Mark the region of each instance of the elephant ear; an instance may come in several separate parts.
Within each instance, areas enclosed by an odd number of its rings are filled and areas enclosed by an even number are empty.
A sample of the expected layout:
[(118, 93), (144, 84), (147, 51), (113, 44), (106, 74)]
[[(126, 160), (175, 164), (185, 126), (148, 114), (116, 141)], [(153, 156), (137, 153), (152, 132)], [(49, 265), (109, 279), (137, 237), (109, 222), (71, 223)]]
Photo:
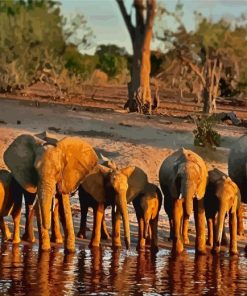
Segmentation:
[(93, 148), (85, 141), (77, 137), (67, 137), (57, 142), (56, 148), (61, 150), (64, 156), (63, 161), (61, 172), (61, 178), (62, 178), (61, 182), (62, 188), (61, 188), (64, 193), (68, 193), (72, 192), (77, 189), (80, 183), (84, 181), (85, 178), (90, 172), (97, 164), (98, 158)]
[(139, 193), (143, 191), (148, 182), (148, 178), (146, 174), (141, 168), (132, 166), (130, 166), (120, 170), (122, 174), (124, 174), (128, 179), (128, 189), (126, 199), (127, 197), (127, 202), (130, 203)]
[(35, 193), (37, 189), (38, 175), (34, 167), (35, 159), (44, 152), (43, 141), (40, 140), (30, 135), (20, 135), (13, 141), (4, 153), (4, 161), (6, 165), (11, 172), (13, 176), (20, 185), (27, 191), (31, 193)]
[(98, 165), (85, 179), (82, 183), (81, 185), (85, 191), (91, 195), (96, 201), (101, 203), (106, 201), (106, 196), (104, 184), (104, 175), (107, 171), (110, 172), (110, 169), (105, 167), (104, 173), (103, 174), (101, 170), (102, 165), (99, 169)]

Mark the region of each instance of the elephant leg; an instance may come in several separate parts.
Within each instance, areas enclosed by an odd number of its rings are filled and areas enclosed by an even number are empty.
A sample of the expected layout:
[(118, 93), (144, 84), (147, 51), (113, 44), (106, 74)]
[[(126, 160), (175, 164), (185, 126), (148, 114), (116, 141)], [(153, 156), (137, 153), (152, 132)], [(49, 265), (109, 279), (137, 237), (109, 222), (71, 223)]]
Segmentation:
[(20, 205), (15, 204), (12, 212), (12, 216), (14, 224), (13, 239), (13, 244), (17, 244), (20, 243), (21, 239), (20, 238), (20, 228), (21, 212), (21, 207), (18, 206)]
[(238, 209), (237, 210), (237, 234), (241, 236), (244, 235), (244, 231), (243, 218), (243, 206), (241, 202), (240, 205)]
[(210, 245), (208, 246), (213, 247), (213, 236), (214, 234), (213, 227), (214, 229), (213, 220), (212, 218), (208, 218), (207, 221), (208, 230), (208, 234), (207, 245)]
[(169, 217), (170, 232), (170, 235), (169, 240), (173, 240), (174, 236), (174, 223), (173, 219)]
[(104, 213), (104, 203), (98, 203), (96, 215), (94, 215), (94, 222), (92, 236), (90, 244), (90, 247), (99, 247), (100, 242), (101, 238), (101, 229), (102, 221)]
[(121, 242), (120, 233), (121, 217), (120, 211), (117, 208), (115, 215), (114, 213), (113, 224), (113, 232), (112, 241), (113, 247), (120, 247), (122, 246)]
[[(83, 204), (83, 207), (81, 204), (81, 214), (80, 227), (79, 231), (77, 235), (78, 238), (85, 239), (87, 238), (86, 232), (87, 228), (87, 219), (88, 209), (88, 205)], [(97, 208), (95, 212), (95, 209), (93, 209), (94, 211), (94, 217), (96, 214)]]
[(64, 247), (66, 252), (74, 252), (75, 250), (75, 238), (73, 222), (72, 213), (71, 211), (70, 198), (69, 194), (62, 194), (62, 199), (64, 215), (64, 233), (65, 237), (64, 242)]
[(34, 213), (32, 205), (34, 201), (35, 197), (35, 195), (30, 194), (26, 192), (24, 193), (25, 205), (26, 214), (25, 212), (26, 221), (25, 226), (25, 231), (22, 237), (23, 240), (34, 243), (35, 241), (35, 237), (34, 233), (33, 224)]
[(7, 225), (5, 222), (3, 217), (0, 217), (0, 227), (2, 232), (3, 240), (3, 241), (7, 241), (11, 239), (11, 234)]
[(206, 254), (206, 248), (205, 229), (205, 214), (204, 203), (204, 199), (202, 199), (196, 201), (196, 204), (194, 212), (194, 216), (196, 228), (196, 251), (200, 254)]
[(101, 228), (101, 236), (103, 240), (110, 240), (111, 238), (109, 233), (107, 229), (105, 218), (105, 214), (104, 212)]
[(63, 243), (63, 238), (60, 229), (59, 212), (59, 202), (58, 198), (56, 198), (54, 199), (55, 203), (54, 210), (52, 214), (52, 222), (51, 229), (52, 233), (51, 237), (51, 241), (56, 243), (59, 244)]
[(150, 224), (152, 233), (151, 244), (151, 250), (154, 252), (158, 252), (158, 217), (154, 218), (156, 219), (150, 220)]
[(41, 210), (40, 200), (38, 200), (35, 206), (35, 209), (37, 220), (39, 235), (39, 244), (41, 251), (46, 251), (50, 250), (50, 242), (49, 231), (43, 227), (42, 219)]
[(173, 213), (174, 229), (173, 248), (173, 252), (176, 253), (181, 253), (183, 250), (183, 242), (181, 238), (181, 224), (183, 216), (183, 200), (179, 199), (176, 199), (174, 202), (173, 209)]
[(222, 236), (221, 245), (223, 246), (227, 246), (228, 245), (228, 241), (225, 228), (225, 224), (223, 227)]
[(185, 214), (184, 213), (183, 222), (183, 240), (184, 244), (188, 244), (190, 243), (188, 235), (189, 221), (189, 216)]
[(229, 220), (230, 238), (230, 254), (232, 255), (236, 255), (238, 254), (237, 245), (237, 218), (236, 213), (229, 213)]
[(143, 250), (145, 249), (145, 245), (144, 230), (144, 220), (141, 216), (138, 220), (138, 241), (137, 250)]

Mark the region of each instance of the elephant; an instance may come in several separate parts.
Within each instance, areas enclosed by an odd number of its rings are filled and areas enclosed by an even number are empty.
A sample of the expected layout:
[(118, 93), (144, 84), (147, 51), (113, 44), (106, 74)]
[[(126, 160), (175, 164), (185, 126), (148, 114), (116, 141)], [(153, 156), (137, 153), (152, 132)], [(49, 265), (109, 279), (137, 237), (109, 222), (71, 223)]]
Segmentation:
[[(194, 209), (194, 213), (196, 228), (196, 251), (200, 254), (204, 254), (206, 251), (205, 236), (205, 220), (204, 197), (207, 182), (208, 174), (207, 168), (202, 158), (198, 155), (190, 150), (180, 148), (167, 157), (162, 164), (159, 171), (159, 178), (160, 184), (164, 197), (164, 206), (165, 210), (168, 215), (170, 224), (170, 235), (173, 240), (173, 247), (172, 249), (174, 253), (181, 253), (184, 248), (184, 243), (189, 243), (188, 234), (188, 227), (189, 217)], [(181, 235), (181, 226), (183, 226), (183, 230)]]
[(151, 251), (158, 251), (158, 224), (159, 212), (161, 208), (162, 200), (162, 195), (160, 189), (155, 184), (151, 183), (147, 183), (145, 187), (142, 192), (138, 194), (138, 195), (133, 201), (133, 205), (135, 210), (138, 223), (138, 244), (137, 249), (141, 250), (145, 248), (146, 243), (146, 239), (149, 238), (149, 226), (151, 229)]
[[(228, 172), (229, 176), (237, 185), (240, 191), (241, 195), (241, 202), (246, 204), (247, 202), (247, 136), (242, 136), (234, 143), (230, 150), (228, 160)], [(237, 233), (240, 235), (244, 235), (243, 215), (242, 212), (242, 204), (240, 204), (240, 206), (237, 212)], [(246, 249), (247, 251), (247, 247), (246, 245)]]
[(20, 184), (22, 188), (31, 193), (37, 193), (38, 209), (38, 214), (40, 238), (40, 248), (45, 251), (50, 249), (50, 242), (49, 231), (51, 224), (51, 207), (55, 205), (55, 195), (57, 191), (59, 199), (63, 206), (64, 222), (63, 224), (65, 237), (64, 243), (65, 251), (72, 252), (75, 250), (75, 237), (69, 197), (70, 193), (75, 191), (86, 176), (97, 164), (98, 158), (93, 148), (85, 141), (77, 137), (66, 137), (58, 141), (54, 146), (47, 145), (42, 141), (30, 135), (23, 134), (17, 137), (10, 145), (4, 153), (4, 159), (5, 163), (18, 183)]
[(101, 228), (105, 207), (110, 206), (112, 207), (112, 244), (114, 248), (121, 247), (120, 229), (121, 215), (123, 219), (125, 238), (125, 245), (128, 250), (130, 247), (130, 232), (128, 210), (128, 204), (134, 200), (147, 184), (148, 180), (146, 173), (140, 168), (133, 166), (126, 167), (121, 169), (115, 168), (110, 168), (100, 165), (99, 164), (83, 182), (83, 189), (92, 196), (98, 203), (96, 214), (94, 221), (94, 226), (90, 246), (95, 247), (99, 246), (101, 235)]
[[(91, 194), (87, 192), (87, 188), (94, 185), (93, 184), (93, 179), (96, 177), (91, 178), (89, 175), (89, 180), (87, 180), (87, 177), (85, 180), (79, 187), (78, 193), (79, 197), (81, 213), (80, 229), (77, 235), (78, 238), (86, 238), (86, 229), (87, 229), (86, 225), (88, 209), (90, 206), (93, 210), (94, 217), (96, 217), (96, 214), (98, 205), (97, 198), (97, 194), (95, 199)], [(101, 154), (100, 153), (100, 157), (103, 162), (101, 165), (105, 167), (104, 169), (107, 170), (107, 168), (113, 169), (117, 169), (117, 166), (115, 162), (106, 157)], [(109, 234), (106, 226), (105, 217), (103, 216), (101, 228), (101, 235), (102, 239), (106, 239), (106, 240), (110, 239), (110, 234)], [(100, 170), (98, 174), (101, 174)], [(92, 182), (90, 186), (90, 184), (91, 180)], [(88, 182), (89, 181), (89, 186), (88, 184), (87, 186)], [(85, 187), (84, 185), (85, 182)]]
[(239, 206), (241, 201), (241, 197), (239, 189), (235, 183), (224, 173), (217, 169), (213, 169), (208, 172), (208, 181), (205, 194), (205, 210), (208, 227), (208, 244), (212, 247), (213, 245), (213, 253), (218, 253), (219, 252), (222, 239), (222, 235), (226, 237), (224, 234), (224, 223), (227, 212), (229, 214), (230, 243), (230, 255), (238, 255), (237, 246), (237, 210)]

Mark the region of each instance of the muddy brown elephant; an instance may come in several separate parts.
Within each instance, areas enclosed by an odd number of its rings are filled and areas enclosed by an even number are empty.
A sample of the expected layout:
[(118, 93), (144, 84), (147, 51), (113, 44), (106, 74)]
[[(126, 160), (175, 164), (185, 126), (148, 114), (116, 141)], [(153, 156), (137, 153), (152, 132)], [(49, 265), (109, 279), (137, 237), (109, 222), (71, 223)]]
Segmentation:
[(206, 188), (205, 197), (205, 209), (208, 227), (208, 239), (207, 243), (213, 248), (213, 253), (217, 253), (220, 251), (220, 247), (222, 240), (222, 235), (226, 239), (224, 232), (224, 225), (226, 214), (230, 215), (229, 216), (230, 242), (230, 251), (229, 249), (231, 255), (238, 255), (237, 246), (237, 210), (241, 202), (241, 198), (239, 189), (235, 183), (226, 175), (218, 169), (213, 169), (208, 172), (208, 183)]
[(94, 226), (90, 246), (97, 247), (99, 246), (101, 235), (101, 228), (105, 207), (110, 206), (112, 207), (112, 244), (114, 248), (121, 247), (120, 229), (121, 217), (123, 218), (123, 222), (125, 237), (125, 242), (127, 250), (130, 246), (130, 231), (128, 209), (128, 204), (132, 202), (143, 189), (148, 181), (146, 173), (140, 168), (132, 166), (120, 169), (114, 169), (99, 165), (94, 169), (94, 173), (92, 173), (87, 177), (83, 183), (83, 187), (89, 194), (95, 198), (98, 204), (96, 217), (94, 219)]
[[(237, 140), (231, 148), (230, 151), (228, 159), (228, 172), (229, 176), (237, 185), (240, 191), (241, 195), (241, 203), (243, 203), (247, 204), (247, 136), (243, 136)], [(244, 235), (243, 215), (242, 212), (242, 204), (241, 204), (237, 212), (237, 231), (239, 235)], [(246, 245), (246, 249), (247, 251), (247, 247)]]
[(77, 137), (67, 137), (57, 142), (54, 146), (44, 145), (44, 142), (30, 135), (20, 135), (13, 141), (4, 153), (4, 161), (19, 184), (27, 191), (31, 193), (37, 193), (39, 210), (38, 212), (39, 220), (41, 220), (40, 229), (40, 244), (41, 250), (50, 250), (50, 242), (49, 231), (51, 224), (51, 215), (52, 201), (55, 205), (54, 201), (56, 192), (60, 193), (60, 198), (63, 204), (64, 218), (64, 232), (65, 236), (64, 245), (66, 251), (74, 251), (75, 247), (75, 237), (69, 195), (77, 189), (79, 185), (90, 171), (97, 165), (98, 158), (94, 150), (88, 143)]
[[(188, 235), (188, 225), (189, 217), (192, 213), (194, 206), (194, 213), (196, 228), (196, 249), (198, 253), (206, 253), (205, 238), (205, 220), (204, 197), (207, 181), (208, 174), (206, 166), (201, 157), (192, 151), (181, 148), (173, 153), (164, 160), (160, 168), (159, 177), (160, 185), (164, 195), (164, 206), (165, 210), (168, 215), (170, 223), (171, 235), (173, 239), (173, 252), (177, 253), (181, 253), (184, 247), (183, 244), (189, 242)], [(181, 231), (183, 226), (182, 234)]]
[(138, 241), (137, 250), (141, 250), (145, 249), (146, 244), (146, 240), (149, 239), (151, 244), (151, 251), (158, 251), (158, 224), (159, 212), (161, 208), (162, 200), (162, 195), (160, 189), (155, 184), (151, 183), (147, 183), (147, 184), (140, 194), (133, 200), (133, 205), (135, 210), (138, 223)]

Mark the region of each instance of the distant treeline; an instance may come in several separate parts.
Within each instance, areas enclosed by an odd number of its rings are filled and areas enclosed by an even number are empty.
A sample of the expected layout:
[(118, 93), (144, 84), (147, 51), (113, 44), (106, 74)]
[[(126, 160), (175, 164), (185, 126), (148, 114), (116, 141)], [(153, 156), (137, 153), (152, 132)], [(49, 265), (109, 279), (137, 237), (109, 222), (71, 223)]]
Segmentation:
[[(40, 80), (50, 79), (54, 84), (62, 84), (61, 88), (72, 87), (84, 82), (127, 83), (129, 79), (129, 74), (132, 57), (124, 48), (120, 48), (114, 44), (97, 46), (94, 56), (83, 54), (83, 49), (91, 45), (93, 41), (93, 33), (87, 24), (85, 17), (80, 14), (76, 15), (71, 19), (66, 19), (61, 13), (59, 2), (50, 0), (9, 0), (0, 2), (0, 91), (11, 91), (25, 87)], [(197, 24), (195, 32), (187, 32), (181, 20), (181, 5), (174, 14), (169, 14), (169, 18), (173, 16), (178, 23), (177, 29), (173, 31), (162, 27), (162, 17), (167, 17), (168, 12), (161, 10), (160, 17), (156, 18), (157, 29), (153, 37), (160, 40), (164, 45), (163, 50), (152, 52), (151, 59), (151, 75), (154, 79), (159, 80), (167, 87), (178, 87), (192, 92), (196, 89), (193, 84), (200, 76), (199, 72), (203, 73), (207, 59), (214, 60), (223, 64), (220, 86), (224, 96), (224, 90), (227, 95), (237, 93), (246, 89), (247, 81), (247, 30), (246, 21), (243, 16), (236, 20), (234, 24), (224, 20), (213, 22), (198, 14), (195, 15)]]

